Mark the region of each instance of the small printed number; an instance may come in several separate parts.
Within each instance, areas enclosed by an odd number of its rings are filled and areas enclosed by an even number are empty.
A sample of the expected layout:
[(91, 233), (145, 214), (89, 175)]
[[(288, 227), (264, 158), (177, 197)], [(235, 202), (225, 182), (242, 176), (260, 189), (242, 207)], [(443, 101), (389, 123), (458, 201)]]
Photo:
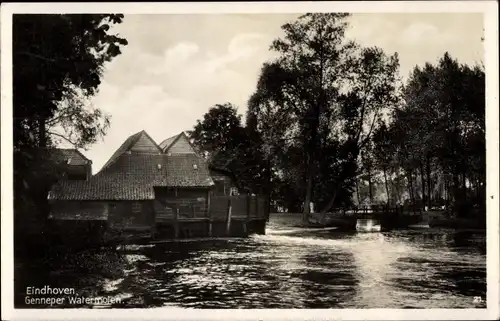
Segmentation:
[(483, 302), (482, 297), (478, 296), (474, 296), (476, 297), (473, 297), (473, 303), (481, 303)]

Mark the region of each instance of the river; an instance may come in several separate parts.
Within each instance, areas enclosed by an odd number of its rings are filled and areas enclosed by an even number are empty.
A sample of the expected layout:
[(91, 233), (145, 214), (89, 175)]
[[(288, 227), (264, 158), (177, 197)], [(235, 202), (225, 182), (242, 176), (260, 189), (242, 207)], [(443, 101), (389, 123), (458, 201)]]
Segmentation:
[(291, 227), (285, 215), (273, 215), (265, 234), (243, 239), (215, 239), (208, 241), (192, 241), (172, 242), (150, 245), (133, 245), (54, 256), (49, 259), (15, 262), (15, 304), (17, 308), (41, 308), (47, 305), (27, 304), (26, 287), (72, 288), (78, 296), (89, 298), (102, 298), (102, 301), (75, 306), (65, 300), (63, 304), (55, 304), (53, 308), (74, 307), (91, 307), (148, 308), (168, 306), (198, 308), (464, 308), (485, 307), (486, 283), (486, 237), (484, 231), (458, 231), (440, 229), (400, 230), (378, 233), (339, 232), (332, 230), (312, 230)]

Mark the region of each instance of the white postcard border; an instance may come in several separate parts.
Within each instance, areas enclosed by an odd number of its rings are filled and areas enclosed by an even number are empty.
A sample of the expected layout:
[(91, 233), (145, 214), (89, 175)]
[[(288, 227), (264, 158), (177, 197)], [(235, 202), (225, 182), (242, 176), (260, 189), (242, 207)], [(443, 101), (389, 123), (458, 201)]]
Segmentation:
[[(226, 319), (231, 320), (295, 320), (299, 319), (320, 320), (434, 320), (438, 319), (457, 320), (473, 320), (498, 319), (500, 302), (499, 297), (499, 187), (498, 154), (499, 150), (498, 119), (499, 94), (498, 71), (498, 4), (494, 1), (419, 1), (319, 2), (243, 2), (227, 3), (221, 2), (197, 3), (3, 3), (1, 7), (1, 145), (1, 171), (2, 187), (1, 191), (2, 265), (2, 320), (25, 320), (110, 319), (127, 319), (216, 320)], [(362, 12), (366, 13), (385, 12), (484, 12), (485, 32), (486, 100), (487, 190), (487, 301), (488, 309), (427, 309), (423, 310), (403, 309), (310, 309), (294, 310), (286, 309), (274, 310), (270, 309), (250, 310), (202, 310), (169, 308), (161, 309), (120, 309), (106, 310), (72, 309), (34, 310), (13, 308), (13, 245), (12, 146), (12, 13), (89, 13), (118, 12), (126, 14), (152, 13), (159, 14), (204, 13), (208, 14), (237, 13), (288, 13), (319, 12), (323, 11)]]

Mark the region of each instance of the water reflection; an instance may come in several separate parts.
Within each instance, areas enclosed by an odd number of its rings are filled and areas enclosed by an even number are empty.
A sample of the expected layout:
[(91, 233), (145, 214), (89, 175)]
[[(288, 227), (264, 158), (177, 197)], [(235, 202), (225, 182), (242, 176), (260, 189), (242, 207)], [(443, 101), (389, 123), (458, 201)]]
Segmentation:
[(96, 297), (103, 296), (119, 298), (122, 302), (107, 307), (135, 308), (171, 306), (209, 308), (458, 308), (480, 307), (473, 303), (472, 296), (485, 296), (486, 284), (485, 235), (471, 233), (459, 235), (451, 231), (433, 230), (361, 234), (332, 231), (304, 230), (279, 225), (275, 221), (266, 235), (243, 239), (182, 242), (139, 246), (130, 246), (104, 251), (90, 251), (54, 258), (49, 261), (26, 263), (16, 267), (16, 306), (35, 308), (24, 304), (25, 286), (45, 285), (76, 288), (77, 294)]

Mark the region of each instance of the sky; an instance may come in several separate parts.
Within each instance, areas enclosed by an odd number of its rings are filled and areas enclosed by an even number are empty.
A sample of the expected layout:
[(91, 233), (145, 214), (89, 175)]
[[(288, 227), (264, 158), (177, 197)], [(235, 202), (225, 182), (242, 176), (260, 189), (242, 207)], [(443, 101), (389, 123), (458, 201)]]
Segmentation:
[[(213, 105), (229, 102), (237, 107), (240, 114), (245, 114), (248, 99), (255, 89), (262, 64), (274, 57), (269, 47), (273, 39), (282, 35), (281, 25), (300, 16), (296, 14), (233, 14), (149, 15), (126, 15), (122, 23), (110, 30), (127, 39), (129, 44), (123, 48), (122, 53), (106, 66), (98, 94), (92, 98), (92, 104), (111, 116), (111, 125), (106, 136), (83, 153), (93, 161), (93, 173), (97, 172), (127, 137), (143, 129), (159, 144), (163, 139), (193, 128), (196, 123)], [(447, 51), (462, 63), (473, 64), (482, 62), (484, 53), (481, 38), (483, 34), (483, 14), (465, 13), (365, 13), (357, 13), (350, 16), (350, 26), (346, 36), (365, 46), (378, 46), (388, 54), (398, 52), (400, 60), (400, 76), (404, 80), (415, 66), (436, 62)]]

